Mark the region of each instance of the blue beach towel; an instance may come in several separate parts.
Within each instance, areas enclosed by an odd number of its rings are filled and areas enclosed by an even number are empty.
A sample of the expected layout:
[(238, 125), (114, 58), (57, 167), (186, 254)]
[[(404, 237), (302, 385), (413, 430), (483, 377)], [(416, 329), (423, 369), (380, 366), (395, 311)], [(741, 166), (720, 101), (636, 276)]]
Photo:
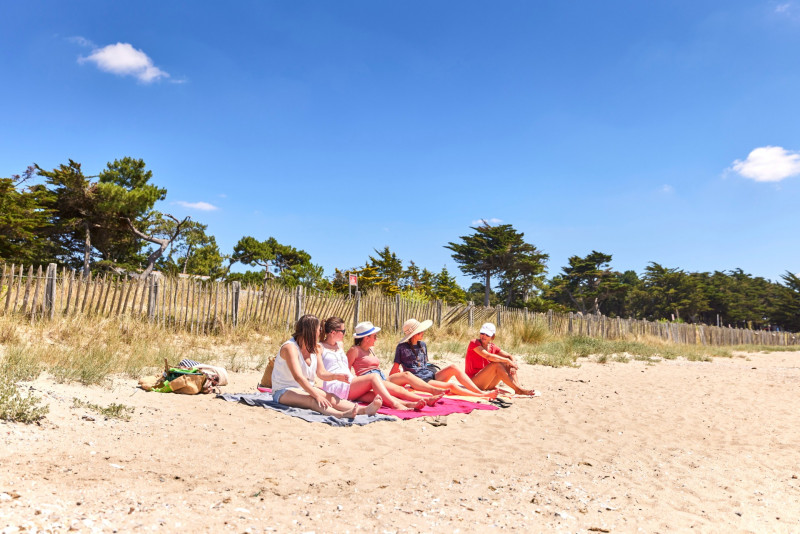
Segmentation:
[(321, 414), (312, 410), (287, 406), (272, 400), (272, 395), (269, 393), (259, 393), (257, 394), (220, 394), (215, 397), (221, 399), (231, 402), (237, 402), (252, 406), (256, 406), (276, 411), (311, 422), (319, 422), (334, 426), (338, 426), (343, 427), (355, 425), (364, 425), (379, 421), (398, 421), (395, 417), (377, 414), (372, 416), (364, 415), (359, 415), (354, 419), (345, 419)]

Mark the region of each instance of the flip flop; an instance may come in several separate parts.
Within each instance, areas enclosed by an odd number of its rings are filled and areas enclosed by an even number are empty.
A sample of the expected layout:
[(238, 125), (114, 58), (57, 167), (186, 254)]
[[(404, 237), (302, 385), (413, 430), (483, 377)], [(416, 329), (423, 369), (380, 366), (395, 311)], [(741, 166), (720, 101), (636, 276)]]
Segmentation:
[(493, 399), (489, 400), (490, 403), (497, 406), (501, 408), (508, 408), (513, 405), (512, 404), (512, 403), (504, 399), (498, 397), (498, 398)]
[(436, 416), (434, 417), (423, 417), (423, 421), (436, 427), (441, 426), (447, 426), (447, 420), (441, 416)]

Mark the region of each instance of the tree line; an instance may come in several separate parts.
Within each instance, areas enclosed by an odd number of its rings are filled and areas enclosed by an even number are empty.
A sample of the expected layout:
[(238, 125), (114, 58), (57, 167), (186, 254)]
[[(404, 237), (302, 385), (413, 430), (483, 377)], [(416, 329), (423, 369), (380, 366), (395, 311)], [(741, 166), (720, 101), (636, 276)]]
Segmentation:
[[(560, 271), (547, 278), (548, 255), (529, 242), (511, 225), (482, 223), (470, 228), (471, 233), (445, 245), (464, 274), (476, 280), (469, 288), (462, 288), (445, 266), (438, 273), (399, 258), (388, 246), (374, 251), (362, 265), (338, 268), (328, 278), (306, 251), (278, 242), (273, 236), (263, 240), (244, 235), (229, 254), (223, 254), (205, 224), (187, 218), (181, 219), (154, 209), (155, 203), (166, 198), (167, 190), (152, 183), (152, 174), (141, 159), (126, 157), (109, 163), (97, 175), (85, 175), (80, 164), (71, 160), (49, 171), (33, 164), (20, 174), (0, 179), (0, 259), (10, 263), (42, 264), (51, 262), (79, 269), (85, 276), (91, 271), (124, 273), (133, 276), (145, 276), (154, 270), (169, 274), (186, 274), (256, 284), (271, 282), (290, 287), (301, 285), (321, 291), (348, 293), (348, 274), (358, 274), (359, 289), (423, 300), (435, 299), (529, 308), (533, 311), (555, 310), (654, 320), (666, 320), (800, 331), (800, 278), (787, 271), (778, 283), (740, 271), (690, 272), (650, 262), (640, 275), (632, 270), (621, 272), (611, 268), (612, 255), (596, 251), (570, 258)], [(255, 269), (242, 272), (231, 271), (236, 263)]]

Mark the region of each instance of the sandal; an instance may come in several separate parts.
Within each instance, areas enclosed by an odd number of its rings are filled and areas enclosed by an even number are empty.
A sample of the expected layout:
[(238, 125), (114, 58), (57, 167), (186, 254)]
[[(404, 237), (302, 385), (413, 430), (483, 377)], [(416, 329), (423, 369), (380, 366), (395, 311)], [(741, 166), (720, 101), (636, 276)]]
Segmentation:
[(513, 405), (512, 404), (512, 403), (506, 400), (499, 397), (497, 397), (497, 398), (489, 400), (490, 403), (497, 406), (501, 408), (508, 408)]

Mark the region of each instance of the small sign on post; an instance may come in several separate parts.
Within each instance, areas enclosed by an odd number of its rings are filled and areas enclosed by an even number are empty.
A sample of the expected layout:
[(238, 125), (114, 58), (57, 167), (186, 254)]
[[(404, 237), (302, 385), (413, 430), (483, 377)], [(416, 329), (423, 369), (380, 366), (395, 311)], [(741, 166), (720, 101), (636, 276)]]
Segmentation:
[(348, 274), (349, 283), (348, 287), (349, 291), (349, 295), (352, 297), (353, 286), (354, 288), (355, 286), (355, 290), (358, 291), (358, 276), (355, 274)]

